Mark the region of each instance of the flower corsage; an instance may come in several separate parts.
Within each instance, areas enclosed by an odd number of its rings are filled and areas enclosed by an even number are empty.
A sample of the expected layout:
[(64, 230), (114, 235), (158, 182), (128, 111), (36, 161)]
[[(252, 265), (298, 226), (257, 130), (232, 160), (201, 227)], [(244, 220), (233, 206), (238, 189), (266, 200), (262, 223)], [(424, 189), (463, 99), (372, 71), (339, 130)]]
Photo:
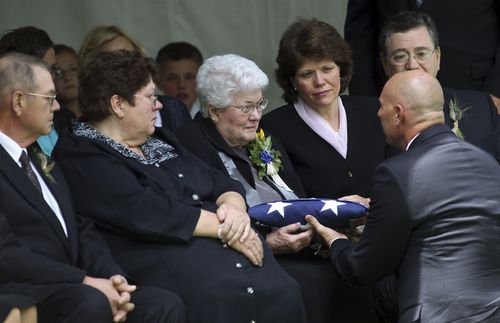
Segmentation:
[(249, 157), (250, 161), (254, 164), (257, 169), (259, 179), (262, 179), (265, 175), (270, 176), (274, 183), (284, 188), (288, 191), (292, 191), (281, 178), (278, 174), (278, 171), (283, 167), (280, 158), (281, 155), (279, 151), (272, 149), (271, 136), (265, 137), (264, 131), (261, 129), (256, 134), (255, 140), (248, 145)]
[(40, 166), (45, 176), (50, 182), (54, 184), (54, 183), (57, 184), (54, 178), (51, 173), (55, 165), (55, 163), (43, 152), (35, 148), (32, 148), (34, 154), (36, 159)]
[(452, 131), (456, 134), (456, 136), (462, 139), (464, 139), (464, 135), (460, 128), (459, 127), (459, 121), (463, 118), (464, 114), (471, 107), (463, 107), (458, 103), (456, 98), (454, 98), (449, 101), (449, 110), (450, 120), (452, 121), (453, 125)]

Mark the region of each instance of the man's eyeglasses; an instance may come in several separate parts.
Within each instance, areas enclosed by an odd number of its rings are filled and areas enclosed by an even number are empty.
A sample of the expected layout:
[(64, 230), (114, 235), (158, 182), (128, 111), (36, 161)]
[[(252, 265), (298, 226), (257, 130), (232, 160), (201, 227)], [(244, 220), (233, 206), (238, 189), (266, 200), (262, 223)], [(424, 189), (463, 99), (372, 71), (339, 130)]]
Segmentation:
[(24, 94), (32, 96), (42, 97), (46, 99), (50, 106), (52, 106), (55, 100), (57, 95), (56, 94), (52, 95), (43, 94), (27, 92), (23, 92)]
[(251, 104), (247, 104), (242, 106), (230, 105), (229, 106), (237, 108), (245, 114), (249, 114), (250, 113), (255, 109), (259, 112), (262, 112), (266, 107), (268, 103), (268, 100), (266, 99), (262, 99), (257, 103)]
[(59, 69), (61, 68), (54, 67), (52, 70), (53, 74), (55, 79), (62, 79), (66, 76), (71, 77), (76, 77), (78, 73), (78, 69), (75, 67), (76, 68), (71, 68), (67, 70)]
[(158, 97), (155, 95), (140, 95), (136, 94), (135, 97), (138, 97), (146, 99), (152, 104), (155, 106), (158, 101)]
[[(427, 49), (419, 49), (412, 54), (413, 58), (419, 63), (423, 63), (429, 60), (432, 55), (436, 50), (436, 49), (431, 50)], [(390, 58), (393, 63), (397, 65), (406, 65), (409, 60), (410, 56), (410, 54), (406, 51), (398, 51), (393, 54)]]

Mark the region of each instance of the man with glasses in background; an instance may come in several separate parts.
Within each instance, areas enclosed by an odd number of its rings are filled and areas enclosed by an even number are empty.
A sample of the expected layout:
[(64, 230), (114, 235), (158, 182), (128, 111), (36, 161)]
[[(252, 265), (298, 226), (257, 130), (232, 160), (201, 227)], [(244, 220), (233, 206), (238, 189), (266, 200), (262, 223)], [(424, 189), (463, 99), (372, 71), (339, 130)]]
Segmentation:
[[(379, 37), (380, 59), (385, 73), (388, 78), (397, 73), (408, 70), (423, 70), (436, 77), (440, 68), (441, 52), (439, 45), (439, 36), (434, 22), (428, 14), (415, 11), (405, 11), (388, 18), (382, 27)], [(500, 118), (490, 96), (485, 92), (452, 89), (443, 87), (445, 102), (444, 106), (445, 122), (455, 133), (466, 141), (475, 145), (487, 151), (500, 161)]]

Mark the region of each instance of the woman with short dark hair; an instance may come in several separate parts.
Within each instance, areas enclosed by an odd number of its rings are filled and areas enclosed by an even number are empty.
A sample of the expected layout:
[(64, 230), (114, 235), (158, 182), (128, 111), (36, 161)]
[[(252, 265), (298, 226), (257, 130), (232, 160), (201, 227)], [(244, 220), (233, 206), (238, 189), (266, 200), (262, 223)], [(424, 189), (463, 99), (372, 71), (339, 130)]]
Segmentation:
[[(264, 116), (261, 122), (262, 127), (270, 132), (282, 142), (296, 173), (300, 178), (308, 197), (346, 199), (368, 205), (371, 186), (371, 175), (376, 166), (385, 159), (385, 138), (377, 114), (379, 105), (377, 98), (341, 96), (351, 79), (353, 66), (350, 47), (333, 26), (321, 21), (312, 19), (295, 21), (282, 35), (276, 60), (278, 67), (275, 72), (278, 83), (284, 92), (283, 97), (287, 104), (272, 111)], [(309, 320), (313, 322), (372, 322), (376, 320), (371, 300), (371, 289), (358, 287), (339, 281), (326, 260), (317, 259), (314, 271), (303, 266), (287, 267), (287, 271), (301, 283), (303, 295)]]
[(153, 61), (135, 52), (115, 51), (100, 54), (85, 66), (80, 75), (80, 102), (85, 122), (75, 123), (71, 133), (61, 138), (56, 150), (56, 156), (76, 197), (76, 208), (82, 214), (90, 214), (111, 248), (115, 258), (130, 275), (139, 281), (174, 291), (182, 297), (188, 309), (188, 321), (193, 322), (306, 322), (298, 284), (281, 269), (259, 236), (250, 226), (242, 187), (185, 150), (170, 131), (155, 127), (156, 111), (162, 107), (156, 98), (153, 80), (156, 70)]

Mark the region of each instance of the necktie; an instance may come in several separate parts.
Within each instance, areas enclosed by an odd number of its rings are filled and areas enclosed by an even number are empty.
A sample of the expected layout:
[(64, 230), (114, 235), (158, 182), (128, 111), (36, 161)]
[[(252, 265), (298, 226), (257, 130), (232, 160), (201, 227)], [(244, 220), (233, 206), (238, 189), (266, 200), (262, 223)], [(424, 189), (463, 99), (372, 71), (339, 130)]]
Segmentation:
[(19, 160), (20, 160), (22, 168), (24, 172), (36, 188), (41, 192), (42, 192), (42, 190), (39, 182), (30, 164), (30, 160), (26, 152), (24, 150), (21, 155)]

